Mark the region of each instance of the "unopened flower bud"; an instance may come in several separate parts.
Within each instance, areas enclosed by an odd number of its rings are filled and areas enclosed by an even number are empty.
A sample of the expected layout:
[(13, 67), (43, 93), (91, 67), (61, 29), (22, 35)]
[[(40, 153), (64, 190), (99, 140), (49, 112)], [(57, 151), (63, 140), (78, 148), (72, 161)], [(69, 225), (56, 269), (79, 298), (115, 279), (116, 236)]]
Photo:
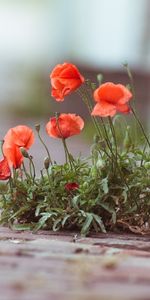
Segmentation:
[(35, 127), (36, 131), (39, 132), (40, 130), (40, 124), (36, 124)]
[(22, 155), (26, 158), (29, 158), (29, 154), (28, 153), (24, 147), (20, 147), (20, 151)]
[(103, 79), (103, 75), (102, 74), (98, 74), (97, 76), (97, 80), (100, 86), (102, 83)]
[(130, 135), (130, 126), (127, 126), (125, 134), (124, 142), (123, 143), (125, 148), (128, 149), (131, 147), (132, 143), (132, 139)]
[(44, 165), (45, 169), (48, 169), (50, 164), (50, 160), (49, 157), (46, 157), (44, 160)]

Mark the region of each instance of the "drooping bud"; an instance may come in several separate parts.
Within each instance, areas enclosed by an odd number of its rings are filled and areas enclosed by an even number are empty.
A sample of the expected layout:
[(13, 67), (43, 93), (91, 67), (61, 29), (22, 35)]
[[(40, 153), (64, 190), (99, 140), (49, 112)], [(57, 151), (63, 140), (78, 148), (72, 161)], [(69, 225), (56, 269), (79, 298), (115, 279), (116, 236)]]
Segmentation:
[(44, 160), (44, 166), (46, 170), (48, 169), (50, 164), (50, 160), (49, 157), (46, 157)]
[(40, 124), (36, 124), (35, 127), (36, 131), (39, 132), (40, 130)]
[(23, 156), (23, 157), (28, 158), (29, 158), (29, 154), (28, 153), (24, 147), (20, 147), (20, 151)]

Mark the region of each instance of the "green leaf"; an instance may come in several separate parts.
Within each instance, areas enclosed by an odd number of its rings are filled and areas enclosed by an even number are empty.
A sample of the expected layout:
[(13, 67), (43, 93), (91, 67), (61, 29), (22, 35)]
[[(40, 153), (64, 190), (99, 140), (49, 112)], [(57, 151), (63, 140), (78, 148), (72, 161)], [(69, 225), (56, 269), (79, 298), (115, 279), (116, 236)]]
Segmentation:
[(47, 220), (51, 218), (52, 216), (56, 216), (57, 214), (53, 212), (51, 213), (41, 213), (42, 216), (35, 227), (34, 228), (34, 232), (38, 231), (40, 228), (44, 227), (44, 225), (45, 225)]
[(11, 229), (19, 231), (19, 230), (22, 231), (27, 230), (31, 230), (32, 229), (32, 225), (28, 224), (13, 224), (12, 226), (11, 224)]
[(124, 198), (124, 203), (126, 203), (128, 197), (127, 190), (126, 188), (122, 193), (122, 195)]
[(39, 216), (41, 208), (43, 208), (47, 206), (46, 204), (41, 204), (37, 205), (35, 212), (35, 215), (36, 217)]
[(61, 225), (62, 223), (62, 226), (63, 228), (67, 220), (70, 216), (68, 213), (67, 215), (65, 215), (63, 219)]
[(52, 227), (53, 231), (57, 232), (55, 231), (57, 231), (61, 228), (61, 224), (62, 218), (61, 216), (60, 218), (56, 219), (53, 225), (53, 229)]
[(16, 212), (12, 215), (11, 216), (8, 220), (9, 221), (16, 218), (17, 216), (21, 215), (30, 208), (27, 206), (23, 206), (25, 207), (21, 207), (18, 211), (17, 209), (17, 212)]
[(104, 194), (107, 194), (109, 190), (108, 183), (108, 177), (107, 177), (103, 179), (102, 178), (101, 184)]
[(93, 214), (89, 213), (86, 213), (86, 218), (81, 230), (81, 234), (84, 235), (85, 235), (89, 232), (91, 224), (93, 220)]
[(103, 233), (106, 233), (106, 230), (103, 222), (101, 217), (95, 214), (93, 214), (93, 217), (94, 219), (98, 224), (100, 228)]
[(116, 223), (116, 212), (114, 208), (109, 206), (108, 204), (104, 203), (99, 203), (102, 208), (103, 208), (112, 215), (112, 219), (114, 224)]
[(78, 196), (74, 196), (71, 200), (72, 204), (75, 209), (79, 209), (78, 204), (78, 203), (80, 199), (80, 195), (76, 195)]

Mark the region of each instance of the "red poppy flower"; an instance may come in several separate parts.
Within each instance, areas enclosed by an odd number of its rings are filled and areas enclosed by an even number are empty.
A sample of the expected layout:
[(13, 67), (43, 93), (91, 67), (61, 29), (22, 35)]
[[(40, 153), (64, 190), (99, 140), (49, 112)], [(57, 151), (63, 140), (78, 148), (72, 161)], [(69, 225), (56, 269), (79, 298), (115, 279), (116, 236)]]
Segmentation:
[(50, 119), (46, 126), (46, 130), (49, 136), (53, 137), (54, 138), (63, 138), (65, 139), (70, 137), (71, 136), (76, 135), (80, 133), (84, 126), (84, 122), (82, 118), (79, 116), (74, 115), (76, 114), (60, 114), (60, 115), (58, 118), (54, 117)]
[(63, 101), (65, 96), (69, 94), (73, 91), (77, 89), (84, 81), (84, 78), (80, 73), (76, 66), (70, 63), (63, 63), (65, 64), (60, 64), (56, 65), (56, 66), (51, 73), (50, 76), (51, 81), (52, 89), (51, 95), (57, 100), (55, 101)]
[(68, 191), (72, 191), (78, 189), (79, 187), (79, 185), (75, 182), (71, 182), (73, 183), (68, 183), (65, 185), (65, 189)]
[(118, 112), (125, 113), (129, 113), (130, 109), (128, 105), (127, 106), (128, 101), (132, 98), (132, 94), (126, 87), (121, 84), (115, 84), (111, 82), (107, 82), (107, 83), (102, 84), (99, 88), (94, 91), (94, 98), (96, 102), (98, 102), (95, 106), (92, 112), (92, 115), (97, 115), (102, 117), (113, 116)]
[(3, 158), (0, 162), (0, 180), (6, 180), (10, 178), (11, 176), (11, 172), (9, 167), (8, 162), (6, 158)]
[(7, 133), (4, 138), (3, 151), (4, 154), (8, 161), (8, 163), (10, 167), (12, 166), (15, 168), (19, 168), (21, 164), (23, 161), (23, 157), (19, 149), (20, 147), (24, 147), (25, 149), (29, 149), (32, 144), (33, 144), (34, 140), (34, 135), (32, 129), (29, 128), (29, 127), (21, 125), (20, 125), (13, 128), (9, 129)]

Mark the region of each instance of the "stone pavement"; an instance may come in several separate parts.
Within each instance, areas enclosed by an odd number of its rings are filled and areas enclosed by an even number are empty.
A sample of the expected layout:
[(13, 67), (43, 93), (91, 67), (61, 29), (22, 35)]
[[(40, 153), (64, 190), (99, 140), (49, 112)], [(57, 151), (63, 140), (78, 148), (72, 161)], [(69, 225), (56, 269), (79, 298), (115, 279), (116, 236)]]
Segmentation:
[(29, 232), (16, 232), (2, 226), (0, 229), (0, 300), (99, 300), (146, 300), (150, 299), (150, 236), (143, 236), (112, 234), (100, 234), (90, 237), (84, 238), (74, 233), (62, 232), (55, 233), (46, 231), (41, 231), (36, 234)]

